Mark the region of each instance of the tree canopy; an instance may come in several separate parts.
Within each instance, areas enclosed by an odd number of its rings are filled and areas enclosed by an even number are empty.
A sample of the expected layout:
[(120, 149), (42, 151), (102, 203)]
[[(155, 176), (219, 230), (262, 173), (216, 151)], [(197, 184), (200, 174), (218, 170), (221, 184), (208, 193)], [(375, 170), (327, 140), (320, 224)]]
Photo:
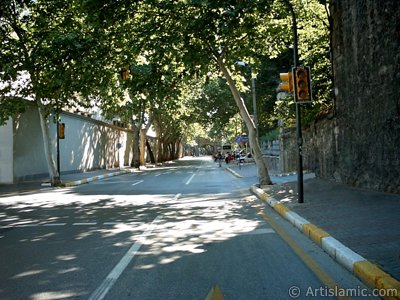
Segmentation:
[[(127, 124), (153, 122), (163, 131), (164, 138), (182, 140), (191, 123), (198, 123), (211, 132), (223, 132), (238, 112), (250, 132), (255, 127), (247, 111), (252, 111), (250, 78), (255, 76), (259, 133), (264, 134), (276, 127), (279, 119), (289, 125), (294, 121), (294, 106), (291, 98), (276, 100), (276, 91), (279, 81), (279, 72), (285, 72), (292, 67), (293, 38), (290, 25), (292, 20), (284, 1), (262, 0), (248, 1), (208, 0), (156, 0), (136, 1), (92, 0), (54, 1), (34, 0), (3, 0), (0, 5), (0, 37), (3, 41), (0, 53), (0, 122), (4, 123), (9, 117), (22, 112), (28, 99), (43, 108), (44, 116), (61, 108), (100, 106), (107, 117), (120, 116)], [(298, 19), (300, 57), (302, 64), (311, 66), (312, 73), (314, 102), (305, 109), (306, 120), (310, 121), (319, 113), (330, 108), (332, 104), (331, 69), (329, 50), (329, 18), (326, 1), (308, 0), (291, 0)], [(122, 80), (120, 71), (125, 68), (130, 71), (127, 80)], [(238, 67), (237, 61), (246, 61), (247, 68)]]

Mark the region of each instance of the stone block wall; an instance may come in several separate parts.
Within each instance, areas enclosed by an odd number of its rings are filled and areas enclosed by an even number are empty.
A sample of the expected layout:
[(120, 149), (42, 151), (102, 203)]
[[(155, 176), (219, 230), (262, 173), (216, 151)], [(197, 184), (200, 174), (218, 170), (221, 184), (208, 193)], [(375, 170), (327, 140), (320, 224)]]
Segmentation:
[[(303, 168), (315, 171), (318, 176), (328, 178), (354, 186), (393, 193), (400, 193), (400, 24), (400, 6), (398, 0), (367, 0), (363, 1), (345, 0), (331, 0), (331, 13), (333, 20), (333, 30), (332, 34), (335, 90), (335, 114), (313, 124), (308, 128), (303, 128)], [(282, 153), (282, 172), (288, 172), (297, 170), (297, 156), (296, 133), (294, 129), (282, 131), (281, 137)]]
[(346, 0), (331, 0), (331, 11), (333, 19), (333, 51), (337, 125), (338, 137), (338, 151), (336, 173), (337, 179), (354, 186), (364, 187), (383, 191), (400, 193), (400, 50), (400, 6), (398, 0), (383, 0), (379, 1), (371, 0), (360, 1)]
[[(302, 152), (303, 154), (303, 169), (309, 171), (315, 172), (318, 177), (330, 179), (338, 179), (337, 168), (336, 164), (338, 151), (338, 140), (335, 122), (331, 115), (310, 125), (302, 130), (303, 142)], [(284, 173), (297, 172), (298, 156), (298, 151), (296, 129), (294, 128), (281, 129), (280, 140), (281, 138), (281, 171)]]

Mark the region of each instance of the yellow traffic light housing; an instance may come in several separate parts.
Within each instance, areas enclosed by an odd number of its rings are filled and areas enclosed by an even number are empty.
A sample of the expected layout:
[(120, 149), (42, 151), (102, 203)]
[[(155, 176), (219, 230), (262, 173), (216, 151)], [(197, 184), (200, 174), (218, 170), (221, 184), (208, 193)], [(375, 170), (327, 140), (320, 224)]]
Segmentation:
[(65, 123), (59, 123), (58, 126), (58, 138), (61, 139), (65, 139)]
[(126, 67), (122, 68), (121, 72), (121, 76), (123, 81), (127, 80), (129, 76), (129, 67)]
[(279, 91), (291, 93), (293, 92), (293, 75), (292, 71), (290, 71), (286, 73), (280, 73), (280, 80), (282, 81), (279, 85), (278, 90), (279, 88)]
[(310, 68), (308, 67), (296, 67), (298, 68), (294, 68), (295, 78), (295, 98), (296, 102), (300, 102), (303, 103), (312, 101), (311, 89), (311, 85)]

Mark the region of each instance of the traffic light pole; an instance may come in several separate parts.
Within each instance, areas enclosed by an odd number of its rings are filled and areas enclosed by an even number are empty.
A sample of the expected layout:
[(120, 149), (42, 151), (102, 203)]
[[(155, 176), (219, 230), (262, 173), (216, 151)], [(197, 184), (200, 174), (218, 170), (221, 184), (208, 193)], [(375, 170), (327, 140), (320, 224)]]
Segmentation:
[[(298, 196), (298, 203), (304, 203), (303, 177), (303, 166), (302, 147), (303, 139), (302, 141), (301, 118), (301, 104), (297, 100), (297, 93), (294, 93), (296, 109), (296, 130), (297, 134), (298, 156), (297, 184)], [(294, 50), (293, 48), (294, 56), (294, 66), (295, 70), (299, 65), (298, 46), (297, 24), (296, 20), (296, 16), (292, 5), (289, 0), (283, 0), (288, 7), (292, 16), (292, 23)]]
[(58, 180), (62, 179), (60, 177), (60, 135), (59, 137), (60, 123), (58, 119), (57, 120), (57, 146), (56, 144), (57, 150), (57, 164)]
[(56, 114), (56, 147), (57, 171), (57, 176), (55, 179), (56, 184), (59, 185), (61, 181), (60, 170), (60, 132), (59, 134), (60, 126), (60, 110), (57, 101)]

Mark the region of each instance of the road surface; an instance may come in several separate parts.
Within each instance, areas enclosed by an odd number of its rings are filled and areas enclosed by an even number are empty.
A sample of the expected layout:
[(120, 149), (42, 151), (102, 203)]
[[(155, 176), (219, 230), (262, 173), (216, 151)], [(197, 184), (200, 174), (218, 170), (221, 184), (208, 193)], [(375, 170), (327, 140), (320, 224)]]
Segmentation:
[(17, 196), (0, 197), (0, 299), (122, 299), (204, 299), (214, 286), (221, 291), (225, 299), (374, 299), (370, 297), (361, 297), (372, 293), (351, 274), (333, 261), (328, 255), (256, 198), (249, 191), (249, 179), (238, 178), (208, 158), (189, 158), (177, 161), (160, 168), (149, 169), (69, 188), (51, 190)]

